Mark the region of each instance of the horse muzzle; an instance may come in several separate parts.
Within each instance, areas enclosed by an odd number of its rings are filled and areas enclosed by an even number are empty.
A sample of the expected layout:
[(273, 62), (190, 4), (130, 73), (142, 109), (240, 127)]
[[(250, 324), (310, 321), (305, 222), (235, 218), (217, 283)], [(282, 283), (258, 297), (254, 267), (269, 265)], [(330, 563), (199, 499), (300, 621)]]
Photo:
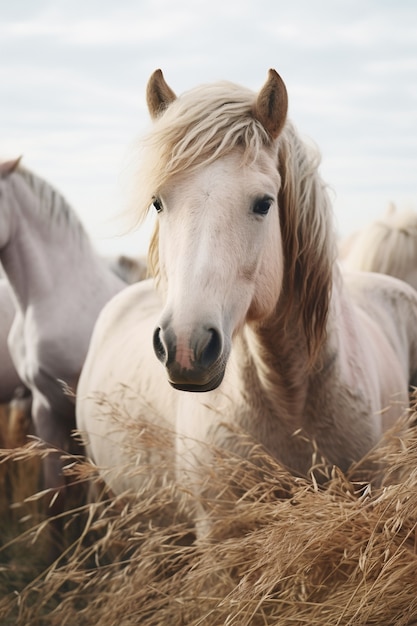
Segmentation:
[(196, 392), (206, 392), (217, 388), (223, 380), (227, 358), (225, 353), (222, 335), (215, 327), (201, 328), (188, 335), (184, 334), (180, 337), (176, 335), (171, 326), (164, 327), (157, 327), (154, 332), (153, 339), (153, 345), (155, 353), (160, 362), (165, 366), (170, 384), (177, 390)]

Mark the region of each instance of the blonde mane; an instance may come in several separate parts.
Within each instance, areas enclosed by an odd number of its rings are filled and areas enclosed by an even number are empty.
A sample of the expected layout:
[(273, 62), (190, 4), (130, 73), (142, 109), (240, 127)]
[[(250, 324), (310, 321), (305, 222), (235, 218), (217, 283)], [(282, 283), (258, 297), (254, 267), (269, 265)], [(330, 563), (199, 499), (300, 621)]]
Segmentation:
[(315, 147), (306, 145), (298, 135), (293, 125), (287, 122), (279, 142), (278, 166), (281, 177), (281, 187), (279, 195), (279, 206), (285, 265), (283, 292), (287, 299), (284, 314), (287, 322), (296, 314), (301, 318), (306, 336), (311, 361), (314, 361), (326, 335), (326, 326), (332, 287), (334, 264), (336, 257), (336, 242), (331, 205), (326, 187), (319, 173), (320, 155)]
[[(155, 122), (153, 127), (140, 146), (141, 165), (134, 192), (135, 213), (138, 221), (143, 220), (154, 198), (167, 180), (174, 175), (207, 164), (237, 148), (243, 149), (243, 159), (247, 162), (255, 159), (259, 151), (274, 144), (262, 124), (252, 116), (256, 93), (227, 81), (195, 88), (177, 98)], [(320, 156), (317, 150), (306, 146), (298, 136), (292, 124), (288, 120), (277, 142), (277, 164), (282, 180), (279, 202), (285, 261), (285, 319), (294, 319), (294, 311), (302, 320), (311, 357), (315, 357), (324, 339), (331, 287), (335, 246), (329, 198), (318, 172)], [(158, 280), (158, 230), (156, 226), (149, 248), (149, 268)]]

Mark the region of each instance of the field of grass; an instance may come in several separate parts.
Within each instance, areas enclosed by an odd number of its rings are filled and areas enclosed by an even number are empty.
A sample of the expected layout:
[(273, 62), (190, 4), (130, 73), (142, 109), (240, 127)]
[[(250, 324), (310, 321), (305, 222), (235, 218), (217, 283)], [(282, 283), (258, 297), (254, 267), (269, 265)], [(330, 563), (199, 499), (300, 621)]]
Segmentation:
[[(411, 425), (404, 436), (392, 432), (382, 447), (368, 458), (377, 486), (371, 487), (363, 479), (362, 465), (353, 469), (349, 477), (324, 463), (317, 465), (310, 479), (296, 479), (261, 450), (248, 442), (248, 458), (245, 462), (222, 451), (213, 451), (214, 463), (207, 469), (211, 486), (218, 485), (218, 499), (206, 503), (212, 519), (211, 537), (196, 542), (183, 514), (184, 493), (181, 485), (166, 484), (156, 489), (153, 483), (140, 494), (113, 497), (97, 482), (93, 503), (87, 483), (94, 480), (94, 468), (85, 460), (68, 458), (67, 479), (74, 486), (64, 516), (64, 532), (59, 559), (48, 564), (47, 518), (42, 496), (37, 495), (41, 449), (36, 443), (3, 452), (3, 490), (1, 510), (0, 589), (0, 624), (6, 626), (169, 626), (362, 625), (417, 625), (417, 435)], [(173, 521), (165, 527), (155, 522), (162, 507), (169, 510)], [(10, 506), (17, 492), (26, 501), (20, 506)]]

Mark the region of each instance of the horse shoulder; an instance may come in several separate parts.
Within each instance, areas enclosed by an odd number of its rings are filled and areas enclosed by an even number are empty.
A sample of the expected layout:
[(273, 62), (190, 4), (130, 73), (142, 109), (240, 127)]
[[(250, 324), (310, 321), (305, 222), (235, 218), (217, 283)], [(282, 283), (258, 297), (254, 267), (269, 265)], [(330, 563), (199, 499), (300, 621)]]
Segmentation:
[[(90, 351), (99, 349), (99, 345), (117, 347), (114, 338), (117, 334), (119, 338), (127, 335), (147, 320), (152, 314), (160, 311), (161, 305), (160, 297), (154, 286), (152, 278), (128, 286), (113, 296), (103, 307), (96, 320), (90, 344)], [(137, 334), (135, 331), (130, 340), (135, 341)]]
[[(106, 304), (98, 318), (78, 384), (76, 396), (76, 414), (77, 428), (84, 434), (89, 454), (94, 461), (104, 467), (125, 465), (127, 457), (131, 454), (144, 460), (148, 453), (140, 442), (141, 432), (158, 426), (173, 431), (175, 419), (176, 393), (170, 386), (153, 352), (152, 334), (161, 310), (160, 298), (151, 280), (130, 285)], [(140, 477), (133, 478), (131, 482), (124, 476), (124, 484), (136, 487)], [(113, 476), (113, 488), (120, 492), (120, 480)], [(136, 439), (138, 445), (131, 445)]]

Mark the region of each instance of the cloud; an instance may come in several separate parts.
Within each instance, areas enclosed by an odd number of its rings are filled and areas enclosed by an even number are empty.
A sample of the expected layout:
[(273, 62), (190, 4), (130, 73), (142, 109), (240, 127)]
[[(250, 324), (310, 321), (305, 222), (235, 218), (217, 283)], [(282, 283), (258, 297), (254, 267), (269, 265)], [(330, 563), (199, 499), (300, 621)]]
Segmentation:
[(103, 222), (123, 204), (117, 189), (124, 156), (134, 138), (150, 123), (145, 103), (145, 86), (151, 71), (161, 66), (170, 85), (178, 93), (200, 83), (225, 78), (258, 90), (271, 66), (282, 74), (289, 90), (290, 114), (300, 132), (315, 139), (323, 155), (323, 177), (336, 190), (335, 213), (342, 215), (344, 230), (385, 207), (387, 201), (417, 194), (417, 21), (417, 6), (410, 1), (364, 0), (301, 0), (291, 3), (280, 0), (211, 0), (149, 0), (116, 2), (109, 0), (58, 2), (51, 0), (23, 0), (2, 4), (0, 24), (0, 58), (8, 60), (0, 66), (0, 100), (2, 104), (0, 154), (11, 157), (24, 152), (26, 163), (61, 189), (97, 236)]
[(126, 46), (138, 44), (138, 30), (142, 45), (151, 43), (155, 44), (159, 41), (186, 27), (190, 17), (186, 14), (173, 12), (170, 18), (162, 23), (156, 18), (142, 18), (137, 23), (136, 20), (123, 21), (123, 16), (118, 16), (116, 21), (98, 18), (85, 19), (68, 23), (67, 19), (45, 19), (41, 17), (34, 21), (24, 21), (0, 28), (0, 37), (18, 40), (39, 39), (46, 39), (59, 41), (60, 45), (64, 44), (71, 45), (81, 45), (87, 47), (104, 46)]

